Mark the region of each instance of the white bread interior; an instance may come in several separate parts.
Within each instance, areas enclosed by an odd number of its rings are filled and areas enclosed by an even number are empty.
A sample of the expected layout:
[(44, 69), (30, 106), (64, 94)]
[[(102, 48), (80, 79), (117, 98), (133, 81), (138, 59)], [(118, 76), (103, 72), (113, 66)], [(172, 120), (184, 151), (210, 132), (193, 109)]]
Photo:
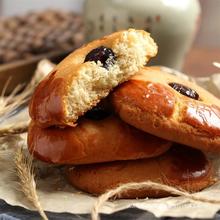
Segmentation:
[(124, 31), (120, 38), (113, 42), (111, 48), (116, 56), (116, 60), (113, 64), (108, 67), (108, 69), (104, 68), (100, 62), (97, 63), (93, 62), (87, 62), (82, 65), (79, 70), (78, 76), (70, 83), (68, 95), (64, 99), (66, 109), (65, 110), (68, 121), (76, 121), (78, 118), (80, 116), (87, 111), (97, 104), (100, 100), (108, 95), (111, 90), (119, 84), (127, 80), (134, 75), (137, 70), (141, 67), (146, 64), (149, 59), (157, 54), (157, 47), (155, 43), (148, 33), (141, 31), (136, 31), (132, 29), (127, 30), (129, 31)]

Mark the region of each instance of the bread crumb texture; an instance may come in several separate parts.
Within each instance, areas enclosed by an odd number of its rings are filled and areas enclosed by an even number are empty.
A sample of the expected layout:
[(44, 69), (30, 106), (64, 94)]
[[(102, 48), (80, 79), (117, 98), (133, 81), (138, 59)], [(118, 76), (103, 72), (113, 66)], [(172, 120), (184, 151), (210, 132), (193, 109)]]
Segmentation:
[(111, 90), (119, 84), (127, 80), (141, 67), (146, 64), (149, 59), (157, 54), (157, 46), (153, 40), (147, 32), (134, 30), (135, 29), (130, 29), (127, 31), (121, 31), (119, 37), (115, 38), (111, 48), (115, 54), (116, 60), (108, 69), (104, 68), (101, 63), (89, 62), (84, 63), (78, 71), (79, 71), (78, 77), (73, 79), (69, 88), (69, 92), (65, 98), (66, 110), (68, 121), (75, 121), (81, 115), (99, 102), (103, 98), (107, 96)]

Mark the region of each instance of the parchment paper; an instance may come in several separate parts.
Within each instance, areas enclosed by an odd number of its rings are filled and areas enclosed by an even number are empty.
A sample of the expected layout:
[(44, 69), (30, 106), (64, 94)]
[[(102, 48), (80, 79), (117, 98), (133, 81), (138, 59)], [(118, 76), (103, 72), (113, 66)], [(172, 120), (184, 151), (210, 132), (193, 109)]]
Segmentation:
[[(62, 167), (54, 167), (44, 163), (36, 162), (37, 189), (41, 204), (46, 211), (59, 212), (67, 212), (77, 214), (81, 214), (90, 213), (92, 207), (97, 198), (85, 193), (80, 192), (69, 185), (62, 174)], [(174, 217), (208, 218), (212, 218), (219, 209), (220, 211), (220, 205), (201, 202), (195, 202), (183, 197), (166, 197), (168, 198), (156, 199), (122, 200), (109, 201), (102, 207), (101, 212), (107, 214), (131, 207), (136, 207), (153, 213), (157, 217), (169, 216)], [(26, 146), (26, 134), (23, 135), (0, 138), (0, 198), (5, 200), (8, 204), (21, 206), (28, 209), (32, 209), (22, 192), (20, 192), (14, 168), (13, 159), (14, 150), (19, 146)], [(176, 75), (196, 82), (218, 96), (220, 93), (220, 74), (215, 74), (209, 77), (195, 79), (178, 72), (166, 68), (166, 70), (171, 72)], [(218, 183), (196, 194), (212, 199), (220, 199), (220, 183)], [(13, 118), (7, 120), (7, 122), (3, 122), (0, 126), (4, 126), (5, 123), (14, 123), (19, 120), (28, 119), (27, 107)], [(217, 174), (220, 173), (220, 159), (215, 158), (215, 165), (217, 168)]]

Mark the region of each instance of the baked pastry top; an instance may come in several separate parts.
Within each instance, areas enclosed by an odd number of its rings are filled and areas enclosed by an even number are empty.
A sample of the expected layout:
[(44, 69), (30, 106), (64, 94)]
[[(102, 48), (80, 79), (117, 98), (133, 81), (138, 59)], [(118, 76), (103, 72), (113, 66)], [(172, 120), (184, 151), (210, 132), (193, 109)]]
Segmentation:
[(116, 88), (112, 94), (111, 99), (116, 112), (121, 118), (121, 119), (137, 128), (162, 138), (194, 147), (204, 151), (216, 152), (220, 152), (220, 100), (204, 89), (194, 83), (186, 81), (163, 71), (161, 71), (159, 67), (145, 67), (138, 72), (128, 81)]

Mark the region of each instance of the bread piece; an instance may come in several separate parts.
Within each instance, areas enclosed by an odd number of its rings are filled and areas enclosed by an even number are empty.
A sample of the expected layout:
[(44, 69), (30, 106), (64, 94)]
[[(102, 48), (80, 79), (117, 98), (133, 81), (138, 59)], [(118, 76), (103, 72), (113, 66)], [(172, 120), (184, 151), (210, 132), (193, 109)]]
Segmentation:
[[(78, 118), (98, 103), (103, 98), (107, 96), (112, 89), (120, 83), (127, 80), (152, 57), (156, 55), (157, 51), (157, 47), (153, 40), (147, 32), (140, 30), (128, 29), (130, 30), (117, 32), (98, 40), (92, 42), (80, 48), (72, 53), (61, 62), (46, 79), (41, 82), (34, 93), (31, 101), (29, 110), (32, 120), (42, 127), (47, 127), (53, 125), (65, 126), (66, 125), (74, 126)], [(95, 56), (91, 56), (91, 51), (102, 46), (106, 47), (101, 51), (103, 52), (111, 50), (113, 54), (108, 53)], [(85, 62), (88, 58), (88, 53), (90, 58), (95, 59), (100, 56), (102, 61), (109, 54), (107, 61), (103, 64), (99, 61), (96, 62), (92, 61)]]
[[(196, 192), (214, 183), (214, 177), (211, 163), (206, 158), (204, 154), (195, 149), (182, 146), (174, 146), (167, 153), (155, 158), (130, 161), (121, 161), (98, 164), (75, 166), (77, 167), (71, 167), (66, 170), (67, 178), (73, 186), (83, 191), (98, 195), (105, 193), (108, 190), (116, 187), (122, 184), (136, 182), (152, 181), (165, 184), (186, 190), (190, 192)], [(120, 198), (128, 198), (132, 199), (136, 198), (155, 197), (161, 197), (170, 195), (162, 190), (145, 189), (139, 190), (130, 190), (119, 195)]]
[[(171, 141), (180, 143), (197, 148), (204, 151), (215, 152), (220, 152), (220, 100), (205, 90), (194, 83), (186, 81), (162, 71), (157, 67), (142, 68), (132, 79), (119, 86), (113, 93), (111, 99), (115, 109), (118, 114), (123, 120), (139, 129), (157, 136)], [(198, 99), (198, 100), (188, 97), (182, 94), (169, 85), (169, 83), (178, 83), (196, 91), (196, 92), (186, 90)], [(182, 86), (181, 91), (186, 92)]]
[(84, 119), (79, 122), (78, 126), (73, 128), (69, 127), (64, 129), (54, 128), (48, 128), (44, 129), (39, 127), (34, 123), (32, 122), (29, 128), (28, 137), (28, 143), (29, 151), (37, 158), (43, 161), (56, 164), (85, 164), (119, 160), (123, 160), (154, 157), (159, 155), (168, 150), (171, 145), (171, 142), (161, 139), (141, 131), (125, 123), (115, 116), (110, 116), (105, 119), (99, 121), (95, 121), (87, 119)]

